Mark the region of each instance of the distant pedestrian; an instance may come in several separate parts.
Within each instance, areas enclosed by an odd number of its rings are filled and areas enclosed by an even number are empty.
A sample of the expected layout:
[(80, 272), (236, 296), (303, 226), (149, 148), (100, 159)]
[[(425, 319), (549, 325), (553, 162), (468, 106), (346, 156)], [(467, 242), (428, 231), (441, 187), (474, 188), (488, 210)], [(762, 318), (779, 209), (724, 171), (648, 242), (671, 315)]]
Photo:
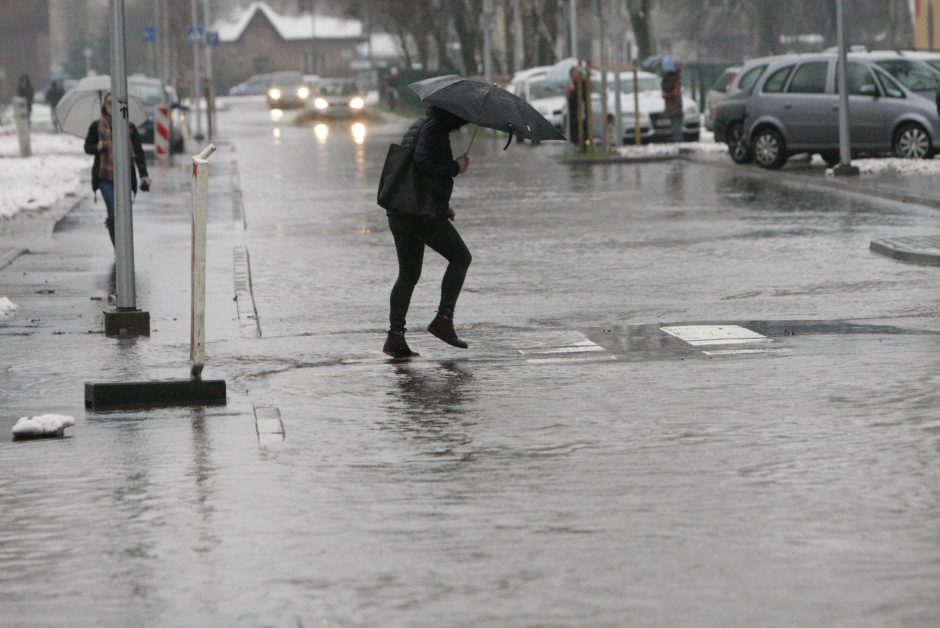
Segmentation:
[(29, 77), (27, 73), (20, 76), (17, 86), (17, 95), (25, 99), (27, 104), (27, 120), (29, 124), (31, 121), (31, 114), (34, 97), (34, 90)]
[[(91, 178), (93, 192), (100, 190), (107, 209), (106, 225), (113, 246), (115, 242), (114, 172), (112, 133), (112, 97), (110, 92), (105, 95), (99, 119), (90, 123), (84, 143), (84, 152), (94, 156)], [(128, 123), (129, 129), (131, 168), (131, 192), (136, 195), (137, 189), (137, 174), (134, 169), (134, 164), (141, 175), (141, 191), (149, 191), (151, 180), (148, 175), (146, 161), (140, 137), (135, 125)]]
[(587, 89), (587, 82), (579, 66), (573, 66), (569, 71), (569, 82), (566, 86), (565, 91), (567, 104), (569, 141), (578, 147), (579, 152), (585, 150), (585, 146), (589, 140), (587, 122), (590, 111)]
[(60, 80), (53, 80), (50, 84), (45, 93), (46, 101), (50, 108), (55, 131), (59, 132), (61, 129), (56, 112), (56, 107), (64, 94), (64, 89)]
[(679, 69), (673, 62), (663, 65), (664, 74), (661, 83), (662, 96), (664, 100), (664, 109), (663, 116), (670, 120), (673, 143), (680, 143), (683, 139), (683, 111), (681, 89), (681, 79)]
[(455, 211), (449, 205), (455, 176), (467, 172), (469, 161), (466, 155), (454, 158), (448, 135), (468, 122), (436, 106), (430, 106), (424, 116), (415, 121), (405, 134), (401, 145), (411, 147), (415, 169), (432, 202), (435, 215), (431, 218), (387, 211), (388, 221), (395, 243), (398, 261), (398, 276), (390, 295), (390, 328), (382, 351), (393, 358), (413, 357), (419, 355), (412, 351), (405, 340), (406, 318), (413, 292), (421, 273), (425, 248), (429, 247), (447, 259), (448, 265), (443, 277), (440, 300), (437, 315), (428, 327), (428, 331), (443, 341), (456, 347), (466, 348), (468, 344), (457, 336), (453, 326), (454, 309), (472, 258), (469, 250), (451, 222), (455, 220)]
[(397, 106), (399, 98), (398, 79), (398, 69), (393, 67), (385, 77), (384, 84), (386, 99), (390, 111), (394, 112)]

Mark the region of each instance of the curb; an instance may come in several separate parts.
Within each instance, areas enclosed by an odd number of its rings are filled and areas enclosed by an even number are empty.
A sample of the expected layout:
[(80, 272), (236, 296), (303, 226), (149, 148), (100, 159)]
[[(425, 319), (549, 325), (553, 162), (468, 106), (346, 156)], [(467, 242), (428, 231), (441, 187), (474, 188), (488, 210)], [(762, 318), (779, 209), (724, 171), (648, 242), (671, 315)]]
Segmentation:
[[(881, 199), (908, 204), (915, 204), (934, 209), (940, 209), (940, 198), (930, 198), (884, 188), (876, 185), (856, 184), (843, 180), (837, 180), (833, 177), (819, 177), (789, 172), (773, 171), (769, 179), (767, 171), (762, 170), (758, 171), (730, 163), (737, 169), (734, 174), (748, 177), (777, 182), (782, 184), (814, 186), (823, 189), (844, 191), (869, 197), (873, 196)], [(699, 164), (718, 166), (727, 166), (728, 164), (697, 158), (695, 154), (685, 154), (679, 155), (684, 159)]]
[(871, 241), (870, 250), (874, 253), (902, 261), (923, 265), (940, 266), (940, 235), (934, 236), (915, 236), (888, 238)]
[(0, 271), (8, 266), (17, 258), (21, 255), (29, 252), (28, 249), (19, 247), (15, 247), (11, 248), (0, 248)]
[(639, 157), (616, 156), (596, 157), (582, 157), (560, 156), (555, 158), (557, 162), (565, 165), (588, 164), (635, 163), (653, 163), (674, 160), (681, 157), (680, 153), (672, 155), (662, 155)]

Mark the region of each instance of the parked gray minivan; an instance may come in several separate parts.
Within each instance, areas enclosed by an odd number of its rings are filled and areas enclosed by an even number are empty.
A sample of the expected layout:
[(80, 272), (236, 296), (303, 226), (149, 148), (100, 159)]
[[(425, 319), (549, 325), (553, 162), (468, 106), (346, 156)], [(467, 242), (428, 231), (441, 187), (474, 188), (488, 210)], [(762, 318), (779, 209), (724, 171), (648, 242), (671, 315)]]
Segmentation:
[[(747, 74), (748, 66), (761, 65), (766, 66), (747, 98), (746, 112), (743, 122), (744, 135), (758, 165), (772, 169), (783, 167), (790, 155), (801, 153), (819, 153), (830, 166), (839, 162), (839, 98), (836, 85), (837, 54), (832, 53), (784, 55), (753, 60), (744, 67), (738, 78)], [(895, 156), (909, 158), (932, 158), (940, 147), (940, 116), (938, 112), (937, 93), (940, 88), (940, 74), (922, 62), (891, 52), (850, 53), (848, 59), (848, 77), (850, 132), (853, 153), (876, 154), (892, 152)]]

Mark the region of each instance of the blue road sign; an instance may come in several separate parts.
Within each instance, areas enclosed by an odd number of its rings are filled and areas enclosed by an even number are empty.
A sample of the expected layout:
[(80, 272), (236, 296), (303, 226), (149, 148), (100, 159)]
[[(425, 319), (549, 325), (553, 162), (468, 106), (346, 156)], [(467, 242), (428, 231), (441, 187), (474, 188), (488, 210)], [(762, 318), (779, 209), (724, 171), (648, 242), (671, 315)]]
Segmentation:
[(157, 35), (156, 28), (152, 26), (149, 26), (142, 29), (142, 37), (144, 42), (152, 42), (156, 41)]
[(191, 43), (202, 43), (204, 40), (204, 31), (203, 27), (199, 26), (189, 26), (187, 29), (187, 40)]
[(207, 31), (205, 34), (206, 39), (206, 43), (211, 46), (217, 46), (220, 42), (219, 37), (219, 33), (216, 31)]

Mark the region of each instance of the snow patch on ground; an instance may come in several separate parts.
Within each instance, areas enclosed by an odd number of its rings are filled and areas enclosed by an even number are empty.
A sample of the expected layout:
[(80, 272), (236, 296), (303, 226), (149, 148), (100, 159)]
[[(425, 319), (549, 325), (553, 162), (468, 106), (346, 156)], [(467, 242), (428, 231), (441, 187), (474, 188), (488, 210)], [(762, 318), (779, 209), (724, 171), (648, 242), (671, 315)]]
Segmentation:
[(0, 319), (11, 316), (16, 309), (17, 309), (17, 305), (11, 301), (6, 297), (0, 297)]
[(44, 414), (32, 416), (21, 417), (14, 425), (11, 431), (14, 438), (33, 438), (62, 436), (66, 428), (76, 425), (74, 417), (67, 415)]
[[(935, 175), (940, 174), (940, 160), (934, 159), (915, 159), (881, 158), (879, 159), (852, 159), (852, 165), (859, 168), (860, 174), (867, 175), (897, 174), (902, 175), (919, 175), (928, 174)], [(813, 163), (824, 163), (817, 154), (813, 159)], [(826, 172), (826, 176), (834, 176), (833, 171), (830, 167)]]
[(78, 194), (82, 188), (84, 176), (90, 171), (92, 158), (83, 152), (83, 140), (63, 134), (33, 133), (31, 137), (32, 157), (19, 158), (19, 147), (16, 135), (0, 135), (0, 218), (9, 218), (21, 212), (47, 209), (64, 197)]

